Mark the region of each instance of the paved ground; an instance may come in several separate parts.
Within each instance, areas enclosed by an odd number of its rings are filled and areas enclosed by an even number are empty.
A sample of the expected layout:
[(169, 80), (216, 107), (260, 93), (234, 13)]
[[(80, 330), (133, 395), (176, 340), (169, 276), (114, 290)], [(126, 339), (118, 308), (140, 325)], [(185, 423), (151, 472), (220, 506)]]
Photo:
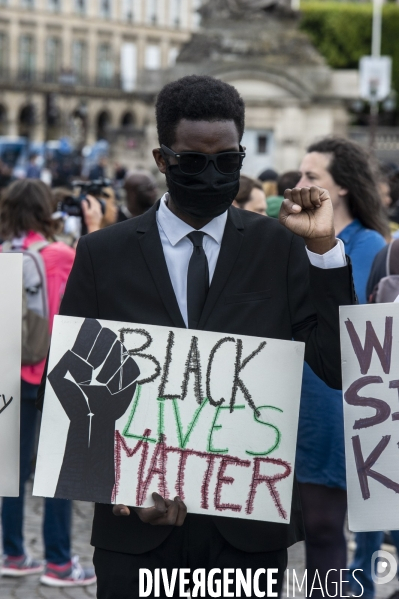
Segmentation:
[[(86, 599), (96, 597), (96, 585), (84, 588), (56, 589), (39, 585), (39, 576), (31, 576), (24, 579), (0, 578), (0, 599)], [(92, 549), (89, 543), (93, 508), (91, 504), (80, 502), (74, 502), (73, 535), (73, 553), (79, 555), (83, 565), (91, 566)], [(29, 487), (27, 497), (27, 515), (25, 525), (26, 548), (30, 555), (41, 560), (43, 556), (43, 548), (41, 534), (42, 499), (31, 497), (31, 489)], [(304, 548), (302, 542), (289, 549), (289, 561), (288, 566), (291, 570), (295, 568), (297, 576), (301, 581), (304, 570)], [(376, 599), (387, 599), (392, 592), (399, 589), (399, 585), (396, 580), (387, 585), (380, 585), (377, 589)], [(289, 596), (285, 587), (281, 598), (292, 597), (292, 583), (291, 581)], [(350, 556), (354, 545), (350, 536), (348, 541)], [(304, 597), (296, 589), (295, 597)]]
[[(288, 570), (295, 569), (298, 580), (301, 582), (304, 574), (305, 566), (305, 552), (304, 543), (298, 543), (289, 549)], [(376, 585), (376, 592), (375, 599), (386, 599), (394, 592), (399, 590), (399, 583), (397, 579), (395, 579), (391, 582), (384, 585)], [(291, 570), (290, 577), (289, 590), (287, 587), (287, 577), (285, 580), (281, 599), (296, 597), (300, 598), (304, 597), (304, 593), (298, 591), (297, 586), (295, 590), (295, 594), (293, 594), (293, 581), (292, 572)], [(348, 531), (347, 533), (348, 539), (348, 560), (350, 562), (355, 548), (355, 544), (353, 539), (354, 535)], [(385, 544), (382, 548), (396, 556), (394, 547)]]
[[(39, 576), (30, 576), (23, 579), (5, 578), (0, 578), (0, 599), (85, 599), (96, 597), (96, 584), (86, 588), (56, 589), (44, 586), (39, 583)], [(81, 502), (74, 502), (73, 523), (73, 554), (78, 555), (83, 566), (92, 566), (92, 558), (93, 550), (89, 543), (93, 510), (92, 504)], [(41, 534), (42, 510), (43, 499), (31, 496), (31, 486), (29, 486), (27, 494), (25, 529), (26, 549), (31, 556), (38, 559), (43, 559), (43, 546)]]

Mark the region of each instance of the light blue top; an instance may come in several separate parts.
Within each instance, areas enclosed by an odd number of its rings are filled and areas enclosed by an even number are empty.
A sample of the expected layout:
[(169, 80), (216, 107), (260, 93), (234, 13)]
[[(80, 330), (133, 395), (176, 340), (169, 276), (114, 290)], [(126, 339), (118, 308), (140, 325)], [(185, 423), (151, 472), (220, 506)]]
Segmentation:
[[(342, 392), (330, 388), (319, 378), (315, 375), (309, 366), (305, 363), (304, 370), (299, 421), (296, 464), (296, 474), (299, 482), (318, 484), (346, 489)], [(352, 261), (354, 284), (360, 303), (366, 303), (366, 285), (374, 258), (386, 243), (383, 237), (375, 231), (367, 229), (356, 219), (338, 235), (345, 245), (345, 251)]]

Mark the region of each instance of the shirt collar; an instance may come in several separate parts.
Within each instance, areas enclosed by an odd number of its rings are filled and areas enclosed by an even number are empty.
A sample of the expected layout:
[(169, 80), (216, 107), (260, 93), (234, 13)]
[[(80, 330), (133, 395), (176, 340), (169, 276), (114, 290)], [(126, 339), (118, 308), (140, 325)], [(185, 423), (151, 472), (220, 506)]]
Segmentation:
[[(166, 200), (169, 198), (167, 192), (161, 199), (159, 209), (157, 212), (157, 221), (168, 239), (172, 246), (174, 246), (195, 229), (183, 221), (170, 211), (166, 204)], [(222, 240), (227, 219), (227, 210), (223, 214), (211, 220), (208, 224), (203, 227), (200, 231), (205, 233), (211, 237), (220, 245), (221, 245)]]

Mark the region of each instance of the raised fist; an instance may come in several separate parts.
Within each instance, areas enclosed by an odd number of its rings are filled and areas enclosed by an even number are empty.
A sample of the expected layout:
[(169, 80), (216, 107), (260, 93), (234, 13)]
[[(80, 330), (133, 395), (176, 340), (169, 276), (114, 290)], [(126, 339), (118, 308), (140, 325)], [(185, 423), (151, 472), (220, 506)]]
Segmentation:
[(285, 198), (281, 206), (279, 216), (279, 221), (290, 230), (299, 236), (304, 238), (307, 246), (313, 252), (321, 254), (325, 253), (334, 247), (336, 243), (334, 228), (333, 209), (331, 200), (328, 191), (313, 185), (312, 187), (295, 188), (285, 190), (284, 197)]
[[(72, 349), (67, 351), (47, 377), (70, 421), (68, 434), (63, 461), (54, 497), (110, 503), (115, 481), (114, 449), (115, 423), (126, 411), (133, 398), (136, 387), (136, 381), (140, 373), (138, 366), (112, 330), (101, 327), (97, 320), (85, 319)], [(93, 372), (100, 369), (93, 382)]]

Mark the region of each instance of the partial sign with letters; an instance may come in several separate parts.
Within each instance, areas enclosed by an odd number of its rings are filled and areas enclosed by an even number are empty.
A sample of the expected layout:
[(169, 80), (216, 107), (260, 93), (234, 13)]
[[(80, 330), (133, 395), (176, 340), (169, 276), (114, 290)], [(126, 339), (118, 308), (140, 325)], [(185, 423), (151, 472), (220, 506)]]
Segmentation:
[(14, 254), (0, 253), (0, 332), (1, 336), (0, 353), (0, 496), (19, 496), (19, 491), (20, 399), (21, 363), (21, 332), (22, 310), (22, 254)]
[(34, 495), (140, 506), (152, 506), (151, 493), (155, 491), (166, 497), (181, 496), (190, 512), (289, 523), (304, 350), (304, 343), (156, 326), (56, 316), (50, 354), (34, 490)]
[(340, 312), (346, 459), (349, 514), (349, 528), (353, 531), (374, 531), (399, 529), (399, 345), (399, 304), (388, 303), (371, 305), (341, 307)]

